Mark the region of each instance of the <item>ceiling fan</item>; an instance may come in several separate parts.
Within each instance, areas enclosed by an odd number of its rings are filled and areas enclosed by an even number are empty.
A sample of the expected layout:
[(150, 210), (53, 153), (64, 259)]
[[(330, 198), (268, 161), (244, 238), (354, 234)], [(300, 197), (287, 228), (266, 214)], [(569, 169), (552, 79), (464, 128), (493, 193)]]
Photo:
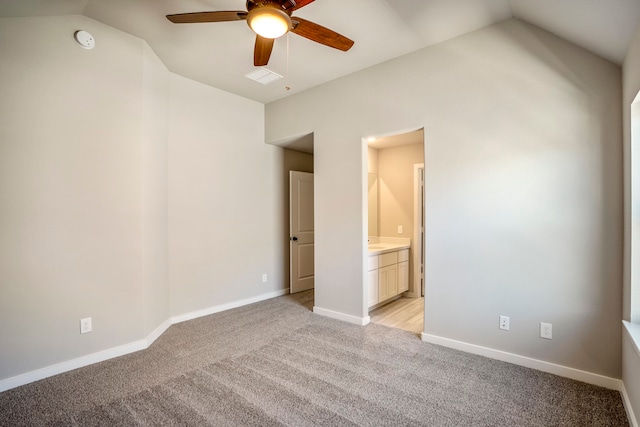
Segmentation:
[(315, 0), (247, 0), (246, 5), (247, 11), (218, 11), (186, 13), (167, 15), (168, 19), (174, 23), (198, 23), (221, 22), (241, 20), (246, 20), (249, 26), (256, 34), (256, 38), (254, 50), (254, 66), (267, 66), (274, 44), (274, 40), (290, 31), (315, 42), (343, 51), (348, 51), (355, 42), (336, 32), (322, 26), (298, 17), (292, 16), (293, 12), (313, 2)]

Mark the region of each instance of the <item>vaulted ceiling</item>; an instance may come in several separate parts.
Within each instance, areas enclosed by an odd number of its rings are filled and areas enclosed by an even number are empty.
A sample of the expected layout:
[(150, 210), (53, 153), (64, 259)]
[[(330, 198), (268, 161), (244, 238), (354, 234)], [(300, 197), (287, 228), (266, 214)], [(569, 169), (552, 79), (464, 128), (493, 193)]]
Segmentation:
[(220, 10), (245, 10), (245, 0), (0, 0), (0, 17), (12, 17), (81, 14), (141, 38), (146, 41), (171, 71), (204, 83), (260, 102), (267, 103), (334, 79), (492, 24), (515, 17), (545, 29), (617, 64), (621, 64), (640, 17), (640, 0), (344, 0), (316, 0), (293, 14), (332, 29), (354, 40), (355, 46), (347, 53), (332, 49), (293, 34), (287, 35), (277, 40), (267, 68), (285, 77), (266, 86), (250, 80), (244, 75), (254, 70), (253, 61), (254, 34), (243, 21), (200, 24), (173, 24), (164, 17), (168, 14)]

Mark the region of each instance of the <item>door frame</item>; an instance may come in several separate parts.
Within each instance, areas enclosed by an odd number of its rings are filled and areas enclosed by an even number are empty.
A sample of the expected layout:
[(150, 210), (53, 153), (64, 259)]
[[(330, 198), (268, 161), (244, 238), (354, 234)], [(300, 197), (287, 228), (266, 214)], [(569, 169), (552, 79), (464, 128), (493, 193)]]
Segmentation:
[[(424, 205), (425, 201), (424, 182), (424, 163), (414, 164), (413, 182), (414, 186), (414, 217), (412, 253), (413, 268), (412, 287), (408, 295), (412, 297), (419, 297), (423, 296), (424, 282), (424, 245), (425, 241), (424, 236), (424, 216), (425, 210)], [(422, 171), (422, 181), (420, 178), (420, 171)]]
[[(361, 138), (361, 163), (362, 171), (361, 175), (362, 201), (362, 235), (368, 237), (368, 151), (369, 143), (374, 141), (379, 138), (403, 134), (423, 130), (423, 142), (424, 157), (422, 165), (423, 169), (426, 162), (426, 137), (424, 131), (426, 126), (419, 126), (382, 134), (372, 135)], [(363, 313), (364, 324), (369, 323), (370, 319), (368, 315), (368, 286), (367, 282), (368, 274), (368, 243), (365, 238), (362, 243), (362, 276), (361, 285)], [(425, 238), (425, 242), (421, 256), (423, 266), (426, 265), (426, 257), (424, 247), (426, 247), (426, 221), (424, 228)], [(423, 188), (422, 197), (426, 206), (426, 184)], [(426, 302), (423, 307), (423, 319), (426, 319)], [(426, 293), (426, 274), (424, 279), (425, 285), (425, 295)], [(414, 244), (412, 241), (412, 253)], [(423, 334), (425, 328), (423, 323)], [(426, 219), (426, 210), (424, 214)], [(412, 236), (412, 240), (416, 237)], [(415, 266), (415, 261), (412, 260)]]

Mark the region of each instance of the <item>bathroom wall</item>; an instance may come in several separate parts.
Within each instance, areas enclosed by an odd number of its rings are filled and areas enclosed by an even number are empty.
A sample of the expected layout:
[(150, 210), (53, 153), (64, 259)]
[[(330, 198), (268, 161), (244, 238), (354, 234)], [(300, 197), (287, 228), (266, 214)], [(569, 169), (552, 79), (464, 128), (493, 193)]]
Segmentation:
[[(424, 163), (424, 145), (420, 143), (400, 146), (378, 150), (379, 186), (379, 218), (380, 236), (389, 237), (404, 237), (413, 239), (414, 221), (414, 165)], [(403, 232), (398, 234), (398, 226), (403, 226)]]
[(368, 147), (367, 153), (368, 171), (367, 195), (368, 225), (368, 237), (376, 237), (380, 236), (379, 225), (379, 189), (378, 166), (378, 150), (372, 147)]
[[(362, 137), (424, 127), (426, 186), (426, 334), (523, 356), (616, 378), (621, 377), (622, 224), (622, 187), (621, 78), (620, 67), (536, 27), (513, 19), (396, 59), (266, 105), (267, 141), (314, 132), (316, 219), (316, 306), (324, 313), (355, 322), (367, 320), (364, 265), (366, 234), (364, 220), (366, 163)], [(539, 338), (540, 321), (553, 323), (553, 341)], [(507, 334), (497, 328), (498, 315), (511, 316), (511, 329)]]
[(368, 172), (377, 174), (379, 172), (378, 167), (379, 158), (378, 156), (379, 150), (372, 147), (368, 147), (367, 151), (368, 157), (367, 156), (368, 162)]

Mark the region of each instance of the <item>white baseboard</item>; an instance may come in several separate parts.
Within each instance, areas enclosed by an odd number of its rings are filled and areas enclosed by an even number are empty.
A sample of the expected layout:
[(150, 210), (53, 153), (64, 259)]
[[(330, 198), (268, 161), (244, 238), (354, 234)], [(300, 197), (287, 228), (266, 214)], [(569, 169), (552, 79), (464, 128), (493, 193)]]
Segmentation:
[(0, 380), (0, 393), (7, 390), (24, 385), (53, 376), (87, 366), (110, 359), (146, 349), (173, 324), (245, 305), (288, 294), (289, 289), (282, 290), (210, 308), (173, 317), (165, 321), (146, 337), (140, 340), (94, 353), (32, 371), (12, 377), (6, 379)]
[(142, 350), (148, 347), (147, 340), (143, 339), (131, 343), (115, 347), (46, 367), (22, 374), (6, 379), (0, 381), (0, 392), (1, 392), (36, 381), (100, 362)]
[(611, 389), (620, 391), (623, 385), (621, 380), (585, 371), (519, 355), (463, 342), (428, 334), (422, 332), (421, 337), (423, 341), (459, 350), (526, 367), (591, 384)]
[(619, 390), (622, 396), (624, 406), (626, 411), (627, 417), (629, 421), (630, 427), (640, 427), (636, 418), (628, 395), (625, 387), (624, 382), (621, 381), (620, 390)]
[(147, 348), (167, 330), (172, 324), (170, 319), (167, 319), (160, 325), (145, 339), (146, 343), (146, 347), (144, 348)]
[(276, 291), (245, 299), (232, 302), (184, 314), (177, 316), (171, 317), (171, 324), (175, 324), (224, 311), (262, 301), (281, 296), (289, 294), (289, 288)]
[(326, 309), (321, 308), (314, 306), (313, 308), (313, 312), (320, 315), (331, 318), (362, 326), (368, 325), (370, 322), (370, 316), (360, 317), (349, 315), (342, 313)]

